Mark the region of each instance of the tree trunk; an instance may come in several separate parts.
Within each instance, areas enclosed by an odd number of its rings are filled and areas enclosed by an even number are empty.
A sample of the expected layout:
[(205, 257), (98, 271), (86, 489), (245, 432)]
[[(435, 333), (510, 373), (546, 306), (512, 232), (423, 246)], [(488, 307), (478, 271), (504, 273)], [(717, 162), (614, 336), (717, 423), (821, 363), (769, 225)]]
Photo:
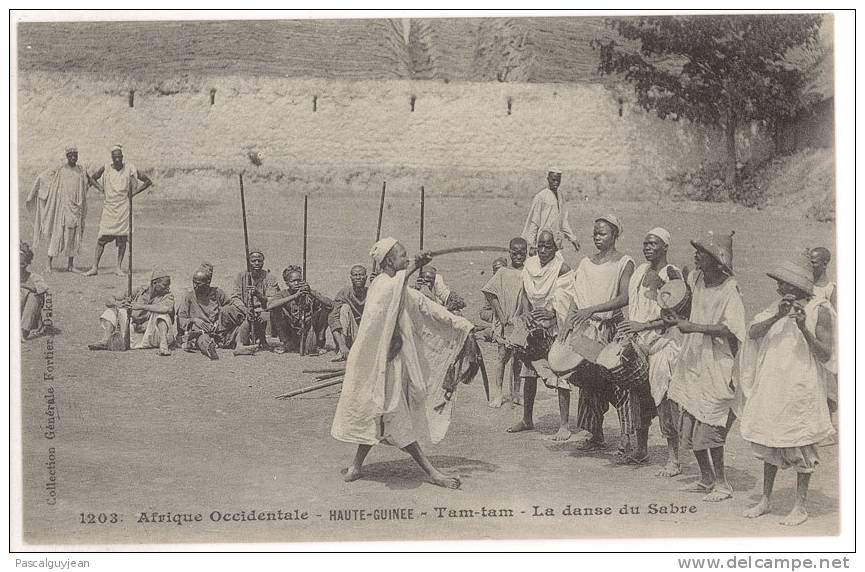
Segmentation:
[(728, 109), (727, 118), (725, 129), (726, 156), (725, 167), (725, 183), (730, 190), (735, 186), (737, 169), (736, 144), (735, 136), (736, 134), (736, 117), (735, 112), (730, 105)]

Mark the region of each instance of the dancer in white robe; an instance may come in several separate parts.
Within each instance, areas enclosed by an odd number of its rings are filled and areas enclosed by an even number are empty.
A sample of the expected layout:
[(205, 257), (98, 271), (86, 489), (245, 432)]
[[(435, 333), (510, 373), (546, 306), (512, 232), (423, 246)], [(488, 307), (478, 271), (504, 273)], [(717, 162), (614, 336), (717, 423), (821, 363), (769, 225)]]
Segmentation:
[(405, 281), (411, 273), (432, 260), (428, 253), (421, 253), (410, 264), (403, 245), (391, 238), (385, 238), (374, 244), (371, 254), (381, 271), (370, 286), (357, 337), (349, 352), (345, 377), (331, 431), (333, 438), (358, 445), (354, 460), (343, 476), (347, 482), (361, 478), (363, 462), (373, 446), (379, 443), (394, 445), (406, 451), (423, 469), (434, 484), (451, 489), (460, 488), (460, 478), (446, 474), (434, 467), (419, 445), (419, 438), (425, 437), (435, 444), (442, 440), (448, 428), (453, 405), (451, 390), (456, 379), (465, 374), (462, 368), (474, 342), (466, 343), (474, 325), (467, 319), (454, 315), (416, 290), (406, 287)]

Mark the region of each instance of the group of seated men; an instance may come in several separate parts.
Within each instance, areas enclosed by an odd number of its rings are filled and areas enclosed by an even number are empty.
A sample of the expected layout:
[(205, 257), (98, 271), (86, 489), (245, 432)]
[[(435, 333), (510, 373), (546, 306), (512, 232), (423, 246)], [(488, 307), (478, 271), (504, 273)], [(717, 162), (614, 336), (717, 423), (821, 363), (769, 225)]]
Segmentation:
[[(192, 275), (192, 288), (176, 300), (170, 289), (171, 279), (167, 272), (158, 269), (152, 272), (149, 283), (138, 288), (130, 295), (118, 295), (109, 300), (100, 318), (104, 336), (99, 342), (87, 346), (92, 350), (112, 350), (158, 348), (158, 355), (169, 356), (175, 344), (190, 352), (199, 352), (213, 360), (218, 359), (217, 349), (232, 349), (234, 355), (254, 355), (258, 350), (269, 349), (278, 354), (290, 352), (316, 356), (326, 353), (326, 335), (329, 327), (335, 344), (335, 362), (346, 360), (363, 314), (368, 286), (376, 275), (369, 276), (364, 265), (354, 265), (350, 271), (350, 283), (341, 289), (333, 300), (309, 286), (300, 267), (291, 265), (282, 272), (283, 285), (264, 267), (265, 255), (259, 250), (250, 250), (247, 270), (236, 275), (231, 295), (212, 284), (214, 267), (205, 262)], [(453, 312), (466, 307), (462, 298), (450, 290), (434, 267), (425, 267), (414, 287)], [(279, 343), (273, 346), (267, 341), (268, 336), (279, 338)]]

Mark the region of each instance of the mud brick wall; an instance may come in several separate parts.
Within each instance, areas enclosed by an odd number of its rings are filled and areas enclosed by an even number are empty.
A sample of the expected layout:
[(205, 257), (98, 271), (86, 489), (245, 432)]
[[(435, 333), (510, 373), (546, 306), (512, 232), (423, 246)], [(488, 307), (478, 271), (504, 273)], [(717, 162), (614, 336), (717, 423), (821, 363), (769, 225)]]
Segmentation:
[[(25, 72), (19, 77), (17, 143), (20, 170), (37, 169), (62, 160), (64, 145), (74, 141), (85, 166), (107, 163), (111, 144), (123, 143), (127, 156), (141, 168), (185, 170), (231, 170), (247, 168), (249, 150), (263, 153), (266, 171), (276, 174), (304, 170), (496, 173), (541, 172), (549, 165), (560, 166), (582, 190), (624, 199), (663, 190), (671, 173), (696, 168), (701, 162), (723, 160), (724, 148), (720, 131), (680, 122), (663, 121), (633, 106), (628, 90), (596, 84), (479, 83), (396, 80), (362, 81), (228, 77), (187, 77), (173, 82), (47, 72)], [(764, 157), (772, 146), (755, 128), (739, 133), (740, 162)]]

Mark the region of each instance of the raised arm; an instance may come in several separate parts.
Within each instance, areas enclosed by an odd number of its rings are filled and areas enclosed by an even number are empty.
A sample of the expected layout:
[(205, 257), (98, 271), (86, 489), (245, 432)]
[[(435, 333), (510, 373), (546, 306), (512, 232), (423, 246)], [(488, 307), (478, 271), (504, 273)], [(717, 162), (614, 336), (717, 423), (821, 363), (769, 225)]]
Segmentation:
[(748, 337), (754, 340), (764, 337), (776, 322), (788, 314), (791, 306), (789, 301), (785, 300), (780, 300), (776, 313), (764, 320), (756, 323), (751, 326), (748, 331)]

